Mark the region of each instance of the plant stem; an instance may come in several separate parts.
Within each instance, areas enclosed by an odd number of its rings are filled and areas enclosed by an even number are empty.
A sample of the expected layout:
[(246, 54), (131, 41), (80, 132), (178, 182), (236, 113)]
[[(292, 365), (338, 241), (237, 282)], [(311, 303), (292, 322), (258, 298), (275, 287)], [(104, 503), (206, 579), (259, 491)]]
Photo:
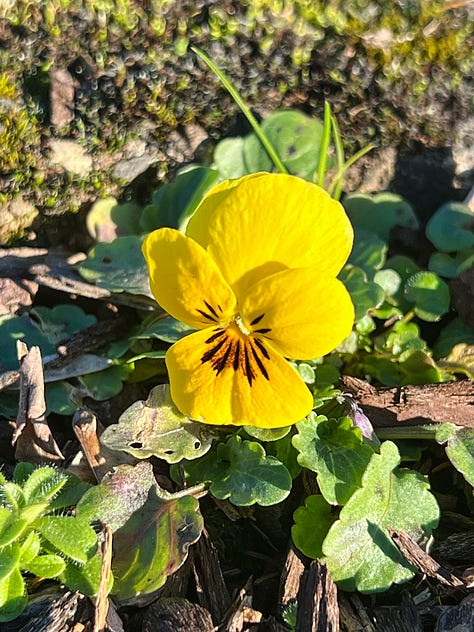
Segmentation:
[(322, 136), (319, 154), (318, 167), (317, 184), (322, 187), (324, 187), (324, 183), (327, 167), (327, 161), (331, 130), (331, 111), (329, 102), (324, 102), (324, 109), (323, 134)]
[(436, 435), (437, 425), (402, 426), (379, 428), (376, 429), (376, 434), (379, 439), (384, 440), (409, 439), (412, 440), (424, 440), (422, 439), (434, 440)]

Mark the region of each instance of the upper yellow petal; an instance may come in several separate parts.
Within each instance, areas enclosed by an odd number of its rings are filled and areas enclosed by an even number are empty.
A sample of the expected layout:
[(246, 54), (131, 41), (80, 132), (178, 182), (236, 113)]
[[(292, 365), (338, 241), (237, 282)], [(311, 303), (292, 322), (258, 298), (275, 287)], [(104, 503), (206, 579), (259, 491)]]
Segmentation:
[(144, 239), (142, 250), (149, 269), (151, 291), (160, 306), (175, 318), (199, 329), (221, 322), (227, 322), (235, 314), (236, 306), (235, 295), (221, 274), (216, 264), (201, 246), (178, 231), (170, 228), (162, 228), (151, 233)]
[(240, 333), (236, 325), (226, 328), (207, 329), (192, 334), (175, 343), (166, 353), (166, 362), (170, 378), (171, 396), (180, 411), (191, 418), (205, 423), (221, 425), (251, 425), (264, 428), (273, 428), (291, 425), (304, 418), (312, 409), (313, 399), (309, 390), (293, 367), (268, 345), (257, 343), (252, 338)]
[(313, 268), (300, 268), (280, 272), (253, 285), (248, 291), (240, 308), (241, 317), (246, 328), (256, 336), (268, 340), (275, 349), (285, 356), (297, 359), (309, 359), (323, 356), (337, 347), (350, 334), (354, 321), (354, 309), (349, 293), (339, 280), (321, 273)]
[(341, 204), (333, 199), (320, 187), (295, 176), (283, 174), (258, 173), (222, 183), (213, 188), (204, 198), (188, 224), (187, 234), (207, 249), (239, 299), (243, 298), (246, 290), (257, 281), (269, 275), (287, 268), (304, 267), (315, 267), (330, 276), (336, 276), (348, 258), (353, 243), (353, 229)]

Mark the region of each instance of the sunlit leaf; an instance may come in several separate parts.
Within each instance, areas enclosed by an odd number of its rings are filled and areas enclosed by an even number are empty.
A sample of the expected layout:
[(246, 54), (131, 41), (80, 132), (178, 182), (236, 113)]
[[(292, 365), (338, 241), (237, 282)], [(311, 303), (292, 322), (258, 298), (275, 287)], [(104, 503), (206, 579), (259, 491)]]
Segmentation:
[(423, 271), (419, 271), (408, 278), (405, 285), (405, 296), (408, 301), (415, 304), (414, 309), (417, 316), (422, 319), (428, 321), (433, 322), (437, 321), (448, 311), (450, 302), (450, 294), (448, 285), (433, 272)]
[(368, 277), (372, 280), (376, 271), (381, 269), (385, 262), (388, 248), (387, 243), (375, 234), (364, 230), (360, 230), (355, 233), (355, 237), (353, 249), (349, 258), (348, 264), (360, 268), (364, 270)]
[(322, 415), (316, 416), (313, 412), (308, 418), (296, 425), (297, 433), (293, 438), (293, 444), (299, 452), (298, 461), (300, 465), (318, 473), (318, 484), (322, 494), (328, 503), (336, 505), (344, 505), (361, 484), (362, 477), (373, 453), (373, 449), (364, 441), (360, 429), (353, 426), (351, 419), (344, 417), (337, 419), (328, 419)]
[(243, 151), (244, 147), (244, 139), (241, 137), (234, 137), (232, 138), (226, 138), (217, 143), (214, 152), (214, 165), (223, 179), (236, 178), (240, 177), (248, 173), (247, 168), (245, 164)]
[(443, 327), (437, 340), (432, 348), (434, 357), (438, 359), (446, 357), (456, 345), (464, 343), (470, 345), (474, 345), (474, 330), (458, 318), (455, 318)]
[(204, 455), (210, 449), (215, 433), (210, 426), (193, 421), (180, 413), (172, 401), (169, 392), (169, 386), (163, 384), (152, 389), (146, 401), (138, 401), (131, 405), (120, 417), (117, 424), (109, 425), (101, 436), (101, 442), (110, 449), (125, 451), (138, 458), (146, 458), (153, 455), (163, 459), (171, 463), (175, 463), (184, 459), (195, 459)]
[(355, 315), (356, 321), (364, 317), (368, 310), (377, 307), (382, 304), (384, 297), (384, 290), (377, 284), (368, 280), (366, 274), (361, 268), (350, 266), (346, 266), (339, 275), (340, 280), (343, 282), (350, 294), (355, 307)]
[(343, 590), (367, 592), (375, 592), (388, 589), (392, 583), (400, 583), (408, 580), (414, 575), (414, 570), (391, 540), (388, 528), (405, 531), (416, 540), (428, 535), (438, 525), (439, 511), (435, 498), (428, 490), (429, 484), (418, 472), (396, 469), (400, 461), (396, 445), (390, 442), (381, 444), (380, 454), (374, 454), (362, 480), (362, 488), (357, 490), (341, 511), (338, 519), (332, 526), (323, 544), (325, 560), (333, 578)]
[(136, 234), (140, 234), (140, 221), (141, 209), (139, 205), (134, 202), (119, 203), (114, 197), (108, 197), (99, 200), (94, 203), (88, 213), (86, 219), (86, 226), (89, 233), (94, 240), (98, 242), (112, 242), (116, 237)]
[(474, 429), (466, 427), (459, 427), (452, 424), (442, 424), (437, 428), (436, 435), (436, 441), (441, 444), (446, 444), (445, 450), (449, 459), (454, 466), (464, 477), (469, 484), (474, 487)]
[(17, 618), (25, 608), (28, 602), (28, 595), (27, 595), (23, 578), (19, 569), (15, 568), (7, 577), (0, 581), (0, 622), (7, 622)]
[(303, 506), (297, 508), (293, 515), (294, 525), (292, 526), (291, 533), (295, 546), (307, 556), (311, 558), (316, 559), (322, 556), (322, 545), (325, 538), (330, 527), (336, 519), (336, 515), (332, 513), (331, 505), (327, 503), (323, 496), (319, 495), (311, 495), (306, 498)]
[(184, 323), (175, 319), (170, 316), (164, 318), (156, 319), (146, 325), (137, 333), (130, 337), (137, 339), (145, 339), (156, 338), (165, 342), (173, 343), (196, 330), (185, 323)]
[(57, 550), (66, 556), (81, 564), (85, 564), (95, 551), (97, 547), (97, 536), (92, 528), (86, 522), (71, 516), (45, 516), (35, 521), (34, 526), (35, 530), (39, 532), (41, 536)]
[(66, 564), (63, 558), (58, 555), (52, 554), (43, 554), (36, 557), (23, 565), (23, 569), (41, 578), (53, 578), (58, 576), (65, 570)]

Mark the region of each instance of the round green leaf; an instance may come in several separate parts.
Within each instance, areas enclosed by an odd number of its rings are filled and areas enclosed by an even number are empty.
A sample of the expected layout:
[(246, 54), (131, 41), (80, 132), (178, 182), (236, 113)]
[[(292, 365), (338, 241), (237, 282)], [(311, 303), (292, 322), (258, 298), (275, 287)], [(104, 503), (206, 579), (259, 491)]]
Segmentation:
[(214, 152), (214, 165), (223, 179), (238, 178), (248, 173), (245, 163), (243, 153), (244, 143), (244, 139), (239, 136), (234, 138), (227, 138), (220, 141), (216, 146)]
[(459, 427), (452, 424), (443, 424), (437, 428), (436, 437), (436, 441), (441, 444), (447, 443), (445, 449), (449, 459), (454, 466), (464, 477), (469, 484), (474, 487), (474, 429), (466, 427)]
[(374, 233), (364, 230), (360, 230), (355, 233), (355, 238), (354, 245), (348, 263), (353, 266), (358, 267), (364, 270), (370, 279), (372, 279), (376, 270), (379, 270), (385, 264), (388, 247), (387, 244)]
[(423, 320), (433, 322), (437, 321), (448, 311), (450, 303), (450, 294), (448, 285), (433, 272), (423, 271), (419, 271), (408, 278), (405, 285), (404, 293), (407, 300), (412, 303), (415, 303), (414, 310), (416, 315)]
[(413, 229), (417, 229), (419, 225), (418, 221), (411, 205), (399, 195), (388, 192), (383, 192), (372, 196), (364, 194), (355, 194), (347, 196), (344, 200), (344, 206), (355, 228), (371, 231), (379, 236), (383, 241), (388, 242), (391, 229), (396, 226), (401, 226)]
[(329, 529), (337, 517), (332, 514), (331, 505), (327, 503), (323, 496), (319, 495), (311, 495), (306, 498), (303, 506), (296, 509), (293, 515), (294, 524), (291, 530), (292, 539), (296, 547), (308, 557), (315, 559), (322, 557), (322, 545)]
[(147, 269), (141, 249), (142, 237), (131, 235), (117, 238), (109, 243), (99, 243), (89, 251), (87, 259), (78, 266), (79, 273), (88, 281), (113, 292), (120, 292), (125, 291), (132, 294), (140, 294), (152, 297), (149, 286), (149, 278)]
[(123, 386), (123, 382), (133, 369), (125, 365), (120, 366), (115, 365), (103, 371), (82, 376), (79, 380), (84, 386), (87, 391), (88, 395), (97, 401), (104, 401), (116, 395), (121, 392)]
[(474, 248), (474, 217), (472, 212), (467, 205), (457, 202), (448, 202), (439, 208), (433, 215), (428, 222), (426, 228), (426, 234), (428, 238), (435, 246), (439, 250), (443, 252), (455, 252), (466, 249)]
[(384, 290), (376, 283), (368, 281), (366, 274), (361, 268), (350, 266), (346, 266), (339, 275), (339, 278), (346, 287), (351, 296), (355, 309), (355, 319), (357, 321), (364, 317), (370, 309), (375, 308), (382, 304), (384, 297)]
[[(291, 110), (275, 112), (268, 116), (261, 125), (262, 131), (268, 139), (288, 171), (305, 179), (311, 180), (318, 167), (319, 157), (319, 150), (323, 133), (323, 126), (320, 121), (309, 117), (300, 111)], [(245, 138), (243, 151), (246, 168), (248, 173), (254, 173), (260, 171), (270, 171), (274, 170), (273, 162), (256, 135), (252, 133)]]
[(137, 234), (141, 233), (139, 219), (140, 219), (141, 209), (139, 205), (133, 202), (127, 202), (120, 205), (114, 197), (108, 197), (95, 202), (88, 213), (86, 219), (86, 226), (89, 233), (96, 242), (110, 242), (119, 236)]

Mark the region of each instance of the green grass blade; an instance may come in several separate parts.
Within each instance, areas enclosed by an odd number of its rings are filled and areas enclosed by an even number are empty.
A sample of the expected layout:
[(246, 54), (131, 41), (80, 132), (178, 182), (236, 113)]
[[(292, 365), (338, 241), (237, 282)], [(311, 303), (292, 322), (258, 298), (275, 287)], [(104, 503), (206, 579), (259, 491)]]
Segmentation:
[[(336, 117), (331, 114), (331, 121), (333, 137), (335, 148), (336, 157), (337, 173), (341, 170), (345, 162), (344, 149), (342, 140), (339, 128)], [(337, 200), (341, 198), (343, 178), (342, 175), (337, 181), (334, 191), (333, 197)]]
[(343, 164), (343, 165), (338, 171), (332, 180), (327, 190), (330, 195), (333, 196), (339, 181), (342, 189), (342, 179), (346, 171), (362, 157), (377, 146), (373, 144), (369, 144), (357, 152)]
[(319, 156), (318, 167), (317, 184), (322, 187), (324, 187), (324, 183), (327, 167), (327, 161), (331, 132), (331, 111), (329, 102), (325, 102), (324, 107), (323, 134), (321, 141)]
[(219, 79), (243, 113), (276, 167), (282, 173), (289, 173), (283, 164), (276, 151), (269, 140), (265, 135), (256, 119), (241, 97), (239, 93), (227, 77), (202, 50), (192, 45), (191, 49), (211, 70)]

